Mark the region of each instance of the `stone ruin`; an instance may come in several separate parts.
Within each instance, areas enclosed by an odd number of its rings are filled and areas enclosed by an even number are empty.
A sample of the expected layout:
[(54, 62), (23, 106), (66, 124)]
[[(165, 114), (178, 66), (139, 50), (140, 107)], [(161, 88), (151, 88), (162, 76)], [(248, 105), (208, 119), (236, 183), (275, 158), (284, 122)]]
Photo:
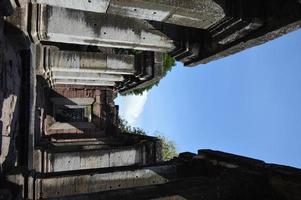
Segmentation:
[(202, 199), (207, 200), (232, 199), (301, 200), (301, 170), (294, 168), (272, 164), (250, 158), (209, 150), (199, 150), (198, 154), (184, 153), (169, 161), (162, 161), (161, 141), (154, 137), (122, 133), (118, 127), (118, 106), (113, 103), (117, 93), (123, 94), (146, 87), (160, 80), (164, 73), (164, 60), (167, 55), (189, 67), (210, 62), (263, 43), (299, 28), (301, 24), (301, 3), (296, 0), (102, 0), (0, 0), (0, 129), (2, 133), (0, 140), (0, 200), (26, 199), (30, 200), (47, 199), (51, 200), (156, 199)]

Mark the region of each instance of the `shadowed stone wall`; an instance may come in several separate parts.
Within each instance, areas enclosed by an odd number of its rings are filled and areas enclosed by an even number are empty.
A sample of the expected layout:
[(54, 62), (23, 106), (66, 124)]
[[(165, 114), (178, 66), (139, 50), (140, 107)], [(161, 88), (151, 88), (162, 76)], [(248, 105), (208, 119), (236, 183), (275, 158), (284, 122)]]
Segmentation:
[(0, 145), (1, 149), (0, 154), (0, 163), (2, 163), (2, 167), (15, 165), (17, 160), (16, 153), (16, 148), (15, 143), (17, 134), (19, 130), (19, 104), (21, 81), (21, 74), (22, 70), (21, 61), (20, 57), (17, 51), (13, 48), (11, 44), (4, 34), (4, 22), (1, 16), (0, 23), (0, 132), (1, 130)]

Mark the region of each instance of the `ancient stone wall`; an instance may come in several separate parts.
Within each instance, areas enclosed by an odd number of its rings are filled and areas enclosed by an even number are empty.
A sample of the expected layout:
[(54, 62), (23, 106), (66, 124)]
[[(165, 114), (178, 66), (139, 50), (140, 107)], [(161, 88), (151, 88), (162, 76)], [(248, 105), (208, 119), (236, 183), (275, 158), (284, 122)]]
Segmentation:
[[(191, 66), (212, 61), (263, 43), (301, 27), (301, 7), (300, 0), (257, 0), (251, 1), (237, 0), (62, 0), (0, 0), (0, 196), (0, 200), (27, 199), (77, 200), (106, 199), (205, 199), (209, 200), (234, 199), (300, 200), (301, 183), (301, 170), (266, 163), (256, 160), (219, 152), (204, 150), (197, 154), (185, 153), (168, 162), (162, 162), (162, 143), (154, 137), (120, 133), (117, 116), (118, 108), (113, 102), (116, 92), (126, 93), (132, 90), (146, 88), (160, 80), (165, 74), (166, 62), (165, 58), (167, 54), (187, 66)], [(1, 16), (5, 16), (5, 23)]]
[[(117, 108), (114, 103), (115, 93), (112, 88), (106, 87), (82, 86), (76, 86), (60, 85), (50, 89), (50, 93), (48, 99), (51, 99), (52, 102), (49, 111), (53, 113), (54, 104), (68, 106), (80, 105), (82, 106), (84, 105), (90, 107), (91, 118), (91, 122), (99, 129), (104, 130), (108, 127), (111, 131), (108, 130), (109, 134), (113, 134), (111, 128), (117, 125)], [(55, 115), (52, 113), (52, 114), (48, 112), (48, 115)], [(85, 133), (91, 132), (91, 131), (86, 130)], [(92, 129), (92, 133), (97, 131)], [(62, 130), (57, 130), (62, 133)]]
[(19, 127), (19, 101), (20, 97), (21, 77), (22, 70), (21, 61), (20, 57), (18, 53), (12, 46), (10, 42), (7, 38), (4, 33), (4, 23), (2, 17), (0, 20), (0, 132), (1, 130), (0, 145), (1, 149), (0, 154), (0, 163), (3, 167), (8, 166), (15, 165), (17, 160), (16, 155), (16, 148), (15, 144), (18, 131)]

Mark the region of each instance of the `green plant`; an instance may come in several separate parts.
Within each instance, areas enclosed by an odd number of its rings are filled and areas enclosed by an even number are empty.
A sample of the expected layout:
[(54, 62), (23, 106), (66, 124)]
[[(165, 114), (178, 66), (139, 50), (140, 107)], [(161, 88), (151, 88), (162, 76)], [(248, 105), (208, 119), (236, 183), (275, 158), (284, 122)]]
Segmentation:
[(173, 158), (178, 156), (178, 154), (176, 148), (176, 144), (172, 141), (167, 138), (158, 132), (154, 134), (156, 135), (155, 136), (161, 140), (162, 142), (162, 152), (163, 160), (166, 161), (171, 160)]
[(132, 127), (126, 120), (119, 117), (119, 129), (120, 129), (122, 133), (134, 134), (141, 135), (147, 135), (145, 131), (142, 129), (138, 127)]
[[(173, 158), (174, 157), (178, 156), (175, 143), (164, 136), (159, 132), (155, 132), (155, 134), (154, 134), (157, 138), (161, 140), (162, 144), (162, 152), (163, 160), (166, 161), (167, 161)], [(138, 127), (133, 127), (125, 120), (121, 118), (119, 118), (119, 127), (122, 133), (134, 134), (143, 135), (147, 135), (147, 133), (142, 129)]]

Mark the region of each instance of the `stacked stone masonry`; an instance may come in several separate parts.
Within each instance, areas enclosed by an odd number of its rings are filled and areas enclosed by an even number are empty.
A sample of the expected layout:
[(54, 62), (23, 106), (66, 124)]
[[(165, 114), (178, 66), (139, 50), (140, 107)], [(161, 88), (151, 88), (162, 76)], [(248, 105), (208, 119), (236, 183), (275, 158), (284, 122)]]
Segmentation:
[(122, 133), (118, 126), (118, 106), (113, 103), (118, 93), (124, 94), (147, 87), (159, 81), (164, 75), (166, 56), (172, 57), (186, 66), (193, 66), (219, 59), (263, 43), (299, 28), (301, 23), (301, 5), (299, 0), (184, 0), (1, 0), (0, 5), (0, 131), (0, 200), (26, 199), (30, 200), (45, 199), (53, 200), (140, 199), (202, 199), (206, 200), (235, 199), (299, 200), (301, 195), (301, 171), (298, 169), (270, 164), (249, 158), (208, 150), (200, 150), (198, 154), (184, 153), (170, 161), (162, 162), (162, 142), (154, 137)]

